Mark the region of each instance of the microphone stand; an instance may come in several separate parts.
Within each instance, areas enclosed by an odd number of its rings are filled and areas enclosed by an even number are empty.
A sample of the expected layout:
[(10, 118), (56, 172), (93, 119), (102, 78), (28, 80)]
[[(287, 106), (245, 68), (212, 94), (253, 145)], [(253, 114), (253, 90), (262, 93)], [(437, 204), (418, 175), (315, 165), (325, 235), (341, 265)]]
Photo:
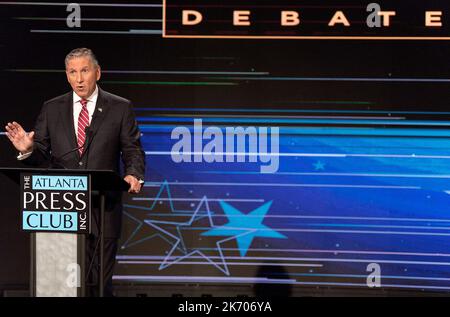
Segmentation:
[(85, 135), (86, 137), (84, 142), (82, 145), (72, 149), (62, 155), (59, 156), (55, 158), (56, 157), (51, 156), (50, 163), (50, 168), (59, 168), (66, 169), (68, 168), (61, 163), (59, 163), (60, 160), (68, 155), (85, 147), (86, 144), (86, 148), (81, 155), (79, 160), (80, 162), (87, 151), (92, 139), (92, 132), (90, 128), (90, 126), (86, 126), (85, 129)]

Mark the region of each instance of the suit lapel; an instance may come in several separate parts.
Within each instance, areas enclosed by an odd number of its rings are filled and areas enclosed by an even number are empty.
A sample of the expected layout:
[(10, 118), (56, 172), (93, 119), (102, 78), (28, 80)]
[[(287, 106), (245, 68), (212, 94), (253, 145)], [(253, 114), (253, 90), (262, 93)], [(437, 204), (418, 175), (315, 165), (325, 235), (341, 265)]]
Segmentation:
[(90, 128), (92, 132), (92, 140), (95, 136), (97, 131), (101, 125), (109, 109), (108, 104), (108, 100), (105, 95), (105, 94), (102, 89), (99, 88), (99, 91), (96, 105), (95, 109), (90, 126)]
[(77, 147), (77, 139), (75, 133), (74, 127), (73, 110), (73, 92), (69, 92), (64, 99), (63, 104), (60, 108), (61, 119), (64, 127), (68, 128), (64, 129), (70, 148), (74, 148)]

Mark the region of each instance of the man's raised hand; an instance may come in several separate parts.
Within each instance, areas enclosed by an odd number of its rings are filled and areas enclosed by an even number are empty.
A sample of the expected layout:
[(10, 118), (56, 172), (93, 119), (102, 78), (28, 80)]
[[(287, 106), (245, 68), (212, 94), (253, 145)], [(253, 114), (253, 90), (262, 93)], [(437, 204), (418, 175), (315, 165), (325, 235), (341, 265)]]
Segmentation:
[(8, 122), (7, 126), (5, 127), (7, 136), (14, 146), (20, 153), (25, 154), (32, 151), (33, 147), (34, 139), (34, 131), (28, 133), (24, 130), (20, 124), (16, 122), (11, 122), (13, 123)]

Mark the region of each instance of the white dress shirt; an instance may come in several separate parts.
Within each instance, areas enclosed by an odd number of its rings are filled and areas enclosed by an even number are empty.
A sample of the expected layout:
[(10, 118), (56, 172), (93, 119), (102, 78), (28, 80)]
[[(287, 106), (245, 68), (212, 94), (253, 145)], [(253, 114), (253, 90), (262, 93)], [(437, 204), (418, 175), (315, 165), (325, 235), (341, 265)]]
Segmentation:
[[(79, 96), (74, 92), (73, 93), (73, 116), (75, 135), (78, 140), (78, 118), (82, 109), (81, 100), (82, 98)], [(93, 93), (90, 97), (86, 98), (88, 101), (87, 105), (87, 109), (89, 113), (89, 124), (91, 123), (93, 114), (95, 110), (98, 97), (98, 87), (96, 84), (96, 87)], [(28, 157), (32, 154), (32, 150), (31, 152), (25, 153), (26, 154), (19, 153), (18, 160), (22, 160), (27, 158)]]

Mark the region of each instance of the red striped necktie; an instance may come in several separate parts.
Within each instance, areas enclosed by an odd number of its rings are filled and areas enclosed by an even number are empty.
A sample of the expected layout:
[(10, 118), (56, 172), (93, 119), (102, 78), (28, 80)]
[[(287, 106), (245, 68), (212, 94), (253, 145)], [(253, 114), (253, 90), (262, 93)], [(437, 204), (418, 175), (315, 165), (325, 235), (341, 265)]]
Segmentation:
[(81, 98), (80, 102), (82, 106), (82, 109), (79, 115), (78, 120), (77, 136), (79, 151), (80, 156), (82, 155), (83, 151), (84, 150), (82, 146), (84, 145), (86, 136), (85, 133), (85, 128), (90, 125), (89, 124), (89, 113), (87, 107), (88, 100), (82, 99)]

